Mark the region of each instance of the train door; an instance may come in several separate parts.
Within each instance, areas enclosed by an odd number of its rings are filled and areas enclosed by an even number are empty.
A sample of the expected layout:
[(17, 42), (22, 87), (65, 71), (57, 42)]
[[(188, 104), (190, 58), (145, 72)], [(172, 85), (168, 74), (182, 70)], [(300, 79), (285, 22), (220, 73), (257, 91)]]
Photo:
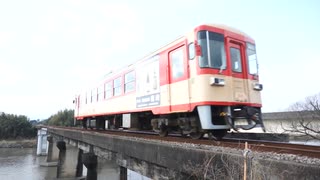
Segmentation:
[(246, 61), (245, 60), (245, 45), (243, 42), (229, 38), (228, 39), (228, 50), (227, 50), (229, 58), (231, 65), (231, 73), (233, 78), (232, 82), (233, 86), (233, 97), (234, 101), (239, 102), (250, 102), (248, 83), (247, 78), (248, 78)]
[(169, 80), (168, 84), (169, 88), (169, 95), (170, 111), (173, 112), (190, 111), (190, 101), (189, 84), (188, 80), (189, 76), (188, 61), (187, 62), (186, 47), (184, 43), (183, 44), (172, 50), (168, 52), (168, 65), (169, 69), (168, 74)]
[(74, 116), (77, 117), (79, 116), (80, 104), (80, 95), (78, 96), (76, 96), (74, 101), (75, 107), (75, 109)]

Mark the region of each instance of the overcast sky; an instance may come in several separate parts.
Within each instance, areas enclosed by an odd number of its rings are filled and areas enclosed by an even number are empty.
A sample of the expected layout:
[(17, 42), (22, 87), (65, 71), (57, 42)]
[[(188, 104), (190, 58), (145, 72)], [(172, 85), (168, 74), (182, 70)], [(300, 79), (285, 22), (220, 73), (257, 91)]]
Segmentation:
[(306, 97), (320, 92), (320, 1), (314, 0), (293, 1), (289, 0), (275, 1), (237, 0), (166, 0), (152, 1), (148, 0), (98, 1), (57, 0), (53, 1), (16, 0), (4, 1), (0, 2), (0, 112), (26, 115), (31, 119), (44, 119), (60, 110), (73, 107), (72, 101), (76, 93), (89, 84), (96, 82), (112, 69), (126, 65), (135, 61), (189, 31), (196, 26), (205, 23), (220, 23), (235, 27), (245, 32), (255, 39), (256, 43), (260, 70), (260, 79), (265, 88), (262, 92), (263, 112), (286, 110), (289, 105)]

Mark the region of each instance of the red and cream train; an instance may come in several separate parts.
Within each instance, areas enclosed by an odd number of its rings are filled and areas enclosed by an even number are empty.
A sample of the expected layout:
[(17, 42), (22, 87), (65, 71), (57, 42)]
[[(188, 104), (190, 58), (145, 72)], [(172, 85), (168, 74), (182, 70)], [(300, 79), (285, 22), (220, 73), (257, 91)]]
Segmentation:
[(259, 82), (257, 58), (254, 40), (244, 33), (236, 29), (220, 25), (201, 25), (196, 27), (189, 33), (154, 52), (139, 61), (116, 72), (111, 73), (96, 87), (76, 96), (75, 101), (75, 118), (78, 122), (82, 121), (83, 127), (108, 128), (131, 128), (141, 130), (154, 130), (162, 136), (166, 136), (168, 132), (175, 131), (196, 139), (201, 137), (206, 133), (220, 139), (231, 129), (250, 129), (256, 127), (263, 127), (261, 116), (261, 101), (260, 92), (263, 86)]

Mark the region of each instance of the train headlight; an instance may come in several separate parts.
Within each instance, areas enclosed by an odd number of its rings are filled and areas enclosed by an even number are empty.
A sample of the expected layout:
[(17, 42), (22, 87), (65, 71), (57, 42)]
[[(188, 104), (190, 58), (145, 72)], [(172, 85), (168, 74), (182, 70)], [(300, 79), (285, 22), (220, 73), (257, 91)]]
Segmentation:
[(225, 80), (222, 78), (211, 77), (210, 80), (210, 85), (213, 86), (224, 86), (225, 84)]
[(253, 88), (254, 87), (253, 89), (259, 91), (261, 91), (263, 89), (263, 85), (259, 83), (254, 83), (254, 84)]

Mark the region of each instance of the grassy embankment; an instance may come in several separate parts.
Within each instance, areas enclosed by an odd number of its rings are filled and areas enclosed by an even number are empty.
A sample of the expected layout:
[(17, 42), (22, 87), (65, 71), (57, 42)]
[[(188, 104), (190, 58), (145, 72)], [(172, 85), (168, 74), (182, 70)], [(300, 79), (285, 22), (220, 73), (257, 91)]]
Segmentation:
[(11, 140), (0, 140), (0, 148), (32, 148), (36, 147), (37, 141), (36, 139), (13, 139)]

